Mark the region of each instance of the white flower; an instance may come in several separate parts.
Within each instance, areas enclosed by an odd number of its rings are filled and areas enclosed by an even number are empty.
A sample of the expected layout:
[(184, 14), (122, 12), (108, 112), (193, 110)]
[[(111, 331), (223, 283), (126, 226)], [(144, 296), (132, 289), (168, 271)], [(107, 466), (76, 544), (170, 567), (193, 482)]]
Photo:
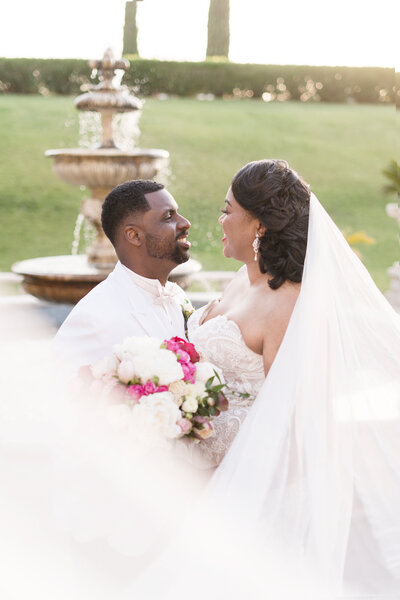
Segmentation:
[(197, 411), (198, 407), (198, 402), (195, 396), (189, 395), (188, 397), (187, 395), (181, 407), (181, 410), (185, 412), (191, 413), (195, 413)]
[(123, 359), (119, 365), (117, 371), (119, 380), (123, 383), (128, 384), (128, 382), (132, 380), (135, 374), (135, 369), (133, 361), (127, 359)]
[(175, 403), (176, 401), (177, 406), (181, 406), (183, 398), (188, 388), (191, 384), (186, 383), (182, 380), (178, 380), (169, 385), (169, 390), (173, 395)]
[(175, 438), (181, 435), (181, 428), (177, 425), (177, 421), (182, 417), (181, 412), (174, 401), (173, 396), (170, 392), (161, 392), (142, 397), (139, 403), (133, 408), (133, 412), (135, 419), (135, 425), (142, 430), (147, 428), (150, 434), (158, 433), (168, 438)]
[(94, 379), (102, 379), (105, 375), (114, 374), (118, 366), (119, 362), (116, 356), (112, 355), (113, 356), (106, 357), (100, 360), (94, 364), (91, 368)]
[(185, 399), (181, 407), (184, 412), (189, 412), (193, 413), (197, 411), (198, 407), (198, 398), (200, 398), (204, 395), (205, 391), (205, 387), (204, 383), (200, 382), (196, 382), (193, 384), (187, 383), (185, 393), (184, 392)]
[(184, 374), (182, 368), (173, 352), (165, 349), (160, 349), (147, 354), (143, 353), (135, 358), (135, 369), (136, 375), (141, 378), (142, 384), (156, 376), (158, 380), (159, 385), (168, 385), (173, 382), (183, 378)]
[(132, 409), (124, 404), (116, 404), (107, 406), (106, 411), (106, 418), (111, 427), (115, 431), (121, 431), (126, 430), (129, 426), (132, 419)]
[[(224, 379), (221, 370), (217, 367), (208, 362), (204, 361), (199, 361), (201, 362), (196, 363), (196, 373), (195, 378), (196, 382), (201, 382), (205, 384), (209, 378), (215, 376), (214, 370), (216, 371), (221, 379), (221, 383), (224, 383)], [(215, 378), (213, 382), (214, 385), (219, 383)]]
[(201, 381), (195, 381), (195, 383), (191, 384), (189, 384), (190, 388), (190, 394), (194, 395), (196, 398), (204, 396), (206, 391), (205, 384)]
[(119, 359), (121, 360), (129, 358), (131, 359), (138, 356), (151, 353), (157, 351), (160, 347), (162, 340), (149, 337), (140, 337), (132, 336), (124, 339), (122, 344), (118, 344), (113, 347), (114, 352)]

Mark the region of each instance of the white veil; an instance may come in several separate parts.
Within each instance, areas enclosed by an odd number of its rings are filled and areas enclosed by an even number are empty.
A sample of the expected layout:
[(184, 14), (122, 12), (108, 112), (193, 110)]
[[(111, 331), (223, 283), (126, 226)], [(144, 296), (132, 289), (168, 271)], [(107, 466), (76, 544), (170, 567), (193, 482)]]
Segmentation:
[(400, 318), (376, 287), (367, 271), (316, 198), (312, 194), (307, 252), (301, 291), (282, 344), (263, 386), (242, 428), (199, 502), (203, 510), (201, 518), (196, 508), (170, 547), (135, 583), (125, 598), (183, 598), (188, 593), (192, 597), (229, 598), (306, 598), (339, 597), (398, 598), (400, 594)]

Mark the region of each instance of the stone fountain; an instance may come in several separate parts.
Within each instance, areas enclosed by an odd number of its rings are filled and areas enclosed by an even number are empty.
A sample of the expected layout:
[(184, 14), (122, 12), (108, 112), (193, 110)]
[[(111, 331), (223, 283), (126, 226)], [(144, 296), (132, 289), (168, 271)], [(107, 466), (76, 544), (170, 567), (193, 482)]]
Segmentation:
[[(54, 159), (53, 170), (60, 179), (71, 185), (84, 186), (90, 189), (90, 197), (83, 199), (81, 213), (93, 227), (96, 233), (94, 243), (86, 250), (86, 254), (37, 258), (22, 261), (12, 266), (13, 272), (23, 276), (22, 285), (25, 291), (41, 299), (62, 303), (74, 304), (106, 277), (115, 265), (117, 258), (113, 247), (101, 228), (101, 206), (107, 194), (118, 184), (132, 179), (152, 179), (165, 169), (168, 163), (169, 154), (166, 150), (136, 148), (129, 151), (122, 150), (115, 145), (113, 134), (113, 119), (117, 114), (140, 110), (142, 106), (140, 101), (123, 86), (115, 85), (116, 70), (128, 68), (129, 62), (125, 59), (115, 60), (112, 51), (107, 49), (101, 61), (90, 61), (89, 65), (98, 72), (100, 83), (76, 98), (75, 105), (78, 110), (99, 112), (101, 116), (102, 130), (101, 145), (93, 149), (80, 148), (47, 150), (45, 155)], [(170, 279), (177, 281), (184, 285), (190, 273), (200, 270), (201, 266), (197, 261), (191, 260), (179, 266), (171, 273)]]

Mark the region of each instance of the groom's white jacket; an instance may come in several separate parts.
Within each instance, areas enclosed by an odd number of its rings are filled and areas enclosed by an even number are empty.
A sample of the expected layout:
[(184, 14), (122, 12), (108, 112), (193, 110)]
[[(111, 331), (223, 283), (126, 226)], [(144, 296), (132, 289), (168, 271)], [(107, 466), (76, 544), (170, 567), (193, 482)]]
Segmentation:
[(81, 366), (91, 364), (111, 354), (114, 345), (120, 343), (128, 336), (148, 336), (164, 339), (174, 336), (185, 337), (185, 326), (182, 308), (188, 301), (184, 291), (176, 284), (168, 281), (164, 288), (158, 280), (147, 279), (131, 271), (119, 262), (109, 276), (86, 295), (73, 309), (58, 331), (54, 341), (55, 358), (65, 372), (66, 377), (73, 376)]

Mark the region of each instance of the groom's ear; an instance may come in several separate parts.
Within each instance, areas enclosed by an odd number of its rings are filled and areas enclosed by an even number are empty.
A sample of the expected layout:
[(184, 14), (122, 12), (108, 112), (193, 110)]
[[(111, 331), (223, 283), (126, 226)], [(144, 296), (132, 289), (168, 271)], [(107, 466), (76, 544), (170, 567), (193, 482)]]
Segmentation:
[(143, 239), (143, 235), (142, 231), (138, 227), (131, 225), (127, 225), (123, 230), (123, 235), (126, 241), (131, 244), (135, 246), (141, 246), (142, 244)]

